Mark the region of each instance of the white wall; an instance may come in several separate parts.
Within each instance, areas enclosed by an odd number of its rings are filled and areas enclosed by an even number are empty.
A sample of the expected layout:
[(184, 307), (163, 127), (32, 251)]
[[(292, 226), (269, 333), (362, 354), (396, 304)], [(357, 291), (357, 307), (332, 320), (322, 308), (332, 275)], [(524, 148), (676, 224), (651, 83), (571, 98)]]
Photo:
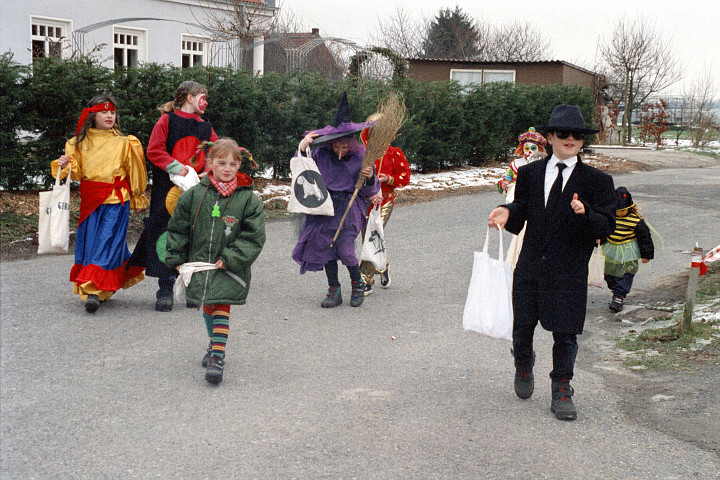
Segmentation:
[[(61, 0), (0, 0), (0, 54), (10, 50), (14, 55), (14, 60), (25, 65), (31, 63), (31, 17), (38, 16), (71, 21), (72, 29), (77, 30), (96, 23), (124, 18), (146, 17), (163, 19), (163, 21), (145, 20), (114, 24), (118, 27), (135, 28), (147, 30), (147, 62), (181, 65), (181, 38), (183, 34), (206, 36), (210, 35), (201, 28), (177, 22), (201, 24), (206, 15), (205, 10), (209, 2), (205, 0), (127, 0), (120, 1), (100, 0), (75, 0), (68, 2)], [(95, 46), (106, 44), (98, 53), (105, 66), (113, 67), (113, 24), (85, 33), (85, 54)], [(72, 35), (69, 31), (68, 35), (72, 41)], [(273, 0), (267, 4), (275, 5)], [(64, 53), (70, 55), (70, 49)]]

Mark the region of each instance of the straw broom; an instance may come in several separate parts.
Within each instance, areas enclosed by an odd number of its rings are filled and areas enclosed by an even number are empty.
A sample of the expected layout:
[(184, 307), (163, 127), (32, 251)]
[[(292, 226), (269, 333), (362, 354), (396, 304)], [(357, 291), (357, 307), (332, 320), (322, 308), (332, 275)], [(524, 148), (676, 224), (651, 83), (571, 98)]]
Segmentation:
[[(403, 124), (405, 115), (405, 106), (401, 98), (396, 93), (392, 93), (381, 100), (377, 112), (381, 117), (376, 121), (369, 133), (368, 142), (362, 164), (361, 170), (372, 165), (377, 158), (381, 158)], [(330, 245), (332, 248), (338, 236), (351, 207), (366, 179), (359, 174), (353, 194), (341, 219), (337, 230)]]

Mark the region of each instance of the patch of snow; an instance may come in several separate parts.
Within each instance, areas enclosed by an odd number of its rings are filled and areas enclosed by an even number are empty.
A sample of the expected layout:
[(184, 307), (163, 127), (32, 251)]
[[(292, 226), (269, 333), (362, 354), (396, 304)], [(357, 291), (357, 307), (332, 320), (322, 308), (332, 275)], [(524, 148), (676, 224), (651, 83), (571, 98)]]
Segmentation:
[(652, 397), (651, 398), (652, 401), (657, 402), (674, 400), (676, 396), (659, 394)]

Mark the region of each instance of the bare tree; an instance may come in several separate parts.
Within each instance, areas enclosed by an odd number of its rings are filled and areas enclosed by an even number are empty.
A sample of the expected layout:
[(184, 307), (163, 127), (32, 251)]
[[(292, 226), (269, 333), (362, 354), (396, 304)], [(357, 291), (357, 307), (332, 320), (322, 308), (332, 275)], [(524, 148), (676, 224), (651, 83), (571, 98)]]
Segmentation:
[(214, 34), (211, 41), (223, 43), (234, 41), (239, 41), (240, 49), (239, 68), (245, 68), (249, 63), (247, 57), (256, 38), (265, 36), (277, 29), (278, 19), (270, 9), (252, 3), (239, 0), (230, 0), (226, 2), (227, 8), (218, 8), (219, 2), (208, 0), (206, 6), (203, 10), (204, 14), (202, 18), (196, 18), (199, 24)]
[(401, 56), (407, 58), (420, 56), (423, 51), (423, 43), (430, 21), (428, 18), (415, 18), (406, 10), (397, 5), (395, 12), (386, 18), (380, 18), (376, 32), (371, 37), (371, 43), (383, 47), (388, 48), (396, 52)]
[[(543, 31), (530, 23), (517, 21), (496, 26), (483, 19), (475, 20), (470, 19), (472, 23), (473, 47), (467, 51), (472, 51), (472, 58), (485, 61), (537, 61), (547, 58), (550, 50), (550, 41)], [(406, 10), (399, 6), (391, 16), (379, 20), (378, 28), (371, 43), (391, 49), (406, 58), (423, 56), (426, 52), (424, 42), (428, 38), (431, 23), (438, 18), (415, 18)]]
[(718, 120), (714, 107), (716, 87), (714, 77), (710, 68), (705, 68), (692, 82), (685, 92), (685, 96), (687, 100), (688, 108), (689, 124), (688, 128), (689, 129), (693, 147), (700, 148), (706, 146), (708, 142), (714, 138), (717, 126)]
[(621, 19), (608, 39), (602, 39), (599, 46), (601, 55), (609, 67), (613, 85), (624, 107), (622, 125), (624, 129), (623, 144), (630, 142), (632, 138), (632, 111), (637, 108), (651, 95), (659, 92), (677, 82), (681, 77), (681, 67), (673, 51), (671, 39), (667, 38), (659, 31), (654, 23), (641, 19), (631, 21)]
[(541, 30), (527, 22), (516, 21), (497, 26), (493, 28), (479, 26), (480, 31), (487, 33), (481, 36), (481, 43), (485, 37), (485, 45), (481, 45), (481, 59), (489, 61), (504, 61), (509, 62), (538, 61), (548, 58), (550, 50), (550, 42), (548, 37), (544, 36)]

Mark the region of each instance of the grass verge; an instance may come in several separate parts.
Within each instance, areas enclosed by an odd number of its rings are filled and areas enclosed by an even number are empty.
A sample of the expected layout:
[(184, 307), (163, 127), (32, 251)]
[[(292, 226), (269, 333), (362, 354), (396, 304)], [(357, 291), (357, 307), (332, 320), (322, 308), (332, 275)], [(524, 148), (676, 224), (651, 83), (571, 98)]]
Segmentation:
[(649, 323), (628, 330), (625, 335), (617, 339), (616, 345), (623, 353), (624, 365), (635, 370), (681, 368), (699, 360), (701, 356), (717, 357), (720, 353), (720, 268), (713, 266), (706, 276), (702, 277), (698, 288), (692, 324), (689, 329), (683, 330), (681, 326), (684, 308), (682, 303), (675, 306), (672, 317), (668, 319)]

